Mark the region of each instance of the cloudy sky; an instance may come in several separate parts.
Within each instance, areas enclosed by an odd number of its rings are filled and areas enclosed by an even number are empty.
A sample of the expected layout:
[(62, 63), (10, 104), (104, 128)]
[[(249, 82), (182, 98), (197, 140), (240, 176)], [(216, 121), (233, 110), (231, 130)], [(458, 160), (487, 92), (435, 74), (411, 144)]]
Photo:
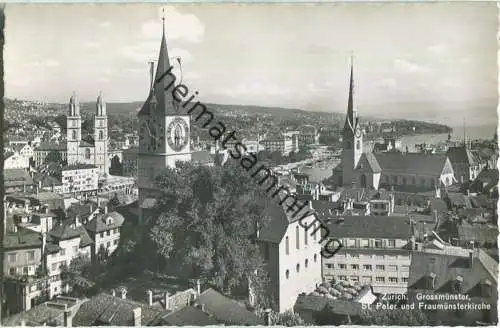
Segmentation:
[[(183, 59), (184, 81), (192, 92), (198, 90), (200, 101), (237, 104), (281, 106), (323, 111), (344, 112), (347, 101), (349, 58), (351, 51), (355, 59), (356, 103), (361, 115), (414, 118), (460, 125), (465, 117), (471, 126), (495, 121), (498, 94), (497, 43), (497, 11), (495, 3), (463, 4), (396, 4), (238, 5), (234, 4), (165, 6), (167, 39), (171, 57), (179, 56)], [(148, 62), (157, 58), (161, 35), (161, 7), (156, 5), (22, 5), (8, 4), (7, 9), (5, 59), (6, 96), (55, 102), (66, 102), (74, 90), (82, 100), (93, 101), (101, 89), (109, 102), (144, 101), (148, 91)]]

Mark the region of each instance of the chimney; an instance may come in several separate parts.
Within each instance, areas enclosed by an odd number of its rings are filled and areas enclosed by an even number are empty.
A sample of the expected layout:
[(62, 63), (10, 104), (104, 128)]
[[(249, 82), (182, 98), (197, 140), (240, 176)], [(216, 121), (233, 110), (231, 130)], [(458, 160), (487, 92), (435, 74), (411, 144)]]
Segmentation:
[(201, 308), (202, 312), (203, 312), (207, 311), (205, 309), (205, 304), (201, 304)]
[(201, 292), (201, 284), (199, 278), (196, 282), (197, 294), (198, 298), (200, 296)]
[(121, 297), (122, 299), (126, 299), (126, 296), (127, 292), (126, 288), (122, 287), (121, 292)]
[(468, 265), (469, 263), (469, 268), (472, 268), (474, 263), (474, 253), (475, 252), (471, 251), (469, 253), (469, 259), (468, 263), (469, 261)]
[(470, 189), (467, 189), (466, 191), (466, 195), (469, 196), (470, 196)]
[(147, 290), (146, 295), (147, 293), (147, 301), (149, 306), (152, 306), (153, 304), (153, 292), (151, 290)]
[(437, 210), (434, 210), (433, 215), (434, 213), (434, 223), (437, 224), (438, 222), (438, 217)]
[(270, 326), (272, 325), (271, 318), (271, 309), (268, 308), (264, 310), (264, 314), (265, 324), (266, 326)]
[(71, 328), (72, 326), (72, 320), (71, 311), (69, 310), (65, 310), (64, 313), (64, 326), (67, 328)]
[(166, 293), (165, 291), (164, 298), (164, 302), (165, 310), (170, 310), (170, 299), (168, 291)]
[(116, 293), (115, 289), (112, 289), (111, 292), (112, 296), (115, 297), (116, 297)]
[(104, 214), (107, 214), (108, 212), (108, 204), (106, 203), (104, 207)]
[(133, 323), (135, 327), (139, 327), (141, 326), (141, 322), (142, 312), (140, 307), (136, 307), (138, 308), (133, 309)]

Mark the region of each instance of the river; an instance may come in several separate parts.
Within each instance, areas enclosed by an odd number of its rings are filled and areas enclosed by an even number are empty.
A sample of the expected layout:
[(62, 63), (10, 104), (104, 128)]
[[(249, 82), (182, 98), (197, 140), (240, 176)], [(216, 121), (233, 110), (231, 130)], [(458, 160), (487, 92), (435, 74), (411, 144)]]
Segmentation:
[[(313, 168), (301, 167), (301, 172), (310, 175), (310, 181), (314, 183), (320, 182), (328, 178), (332, 175), (332, 169), (339, 164), (340, 161), (336, 160), (331, 160), (327, 161), (324, 161), (319, 164), (315, 164)], [(414, 150), (414, 144), (432, 144), (446, 141), (448, 137), (448, 134), (427, 134), (425, 135), (406, 136), (401, 138), (403, 150), (407, 146), (410, 151)], [(496, 129), (496, 125), (491, 126), (471, 127), (467, 127), (467, 137), (473, 139), (491, 139)], [(463, 140), (463, 127), (454, 127), (452, 135), (452, 140)]]

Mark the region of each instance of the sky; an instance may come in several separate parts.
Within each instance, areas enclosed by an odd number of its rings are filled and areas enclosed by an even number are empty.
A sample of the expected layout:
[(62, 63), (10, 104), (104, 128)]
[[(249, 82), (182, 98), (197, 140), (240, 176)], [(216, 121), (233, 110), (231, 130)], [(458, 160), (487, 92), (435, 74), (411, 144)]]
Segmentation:
[(149, 87), (148, 62), (158, 58), (162, 29), (162, 8), (166, 14), (166, 33), (170, 57), (182, 57), (183, 80), (191, 92), (198, 91), (198, 101), (214, 103), (289, 107), (298, 109), (344, 113), (347, 105), (350, 55), (354, 57), (355, 102), (360, 115), (388, 118), (393, 117), (428, 120), (459, 127), (465, 119), (470, 126), (497, 122), (496, 111), (498, 91), (497, 37), (498, 18), (496, 3), (468, 3), (304, 4), (197, 4), (170, 6), (151, 4), (120, 5), (74, 4), (10, 4), (6, 6), (5, 85), (6, 97), (66, 103), (74, 90), (82, 101), (95, 101), (100, 90), (108, 102), (145, 101)]

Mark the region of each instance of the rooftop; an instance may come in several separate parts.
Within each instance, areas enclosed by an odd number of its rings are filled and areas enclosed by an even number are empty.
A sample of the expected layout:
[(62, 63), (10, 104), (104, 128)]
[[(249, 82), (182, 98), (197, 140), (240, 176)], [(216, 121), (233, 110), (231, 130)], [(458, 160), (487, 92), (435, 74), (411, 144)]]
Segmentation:
[(330, 236), (334, 238), (354, 237), (379, 238), (408, 239), (411, 235), (411, 227), (409, 218), (404, 216), (343, 216), (329, 220), (329, 216), (324, 216), (323, 218), (330, 230)]

